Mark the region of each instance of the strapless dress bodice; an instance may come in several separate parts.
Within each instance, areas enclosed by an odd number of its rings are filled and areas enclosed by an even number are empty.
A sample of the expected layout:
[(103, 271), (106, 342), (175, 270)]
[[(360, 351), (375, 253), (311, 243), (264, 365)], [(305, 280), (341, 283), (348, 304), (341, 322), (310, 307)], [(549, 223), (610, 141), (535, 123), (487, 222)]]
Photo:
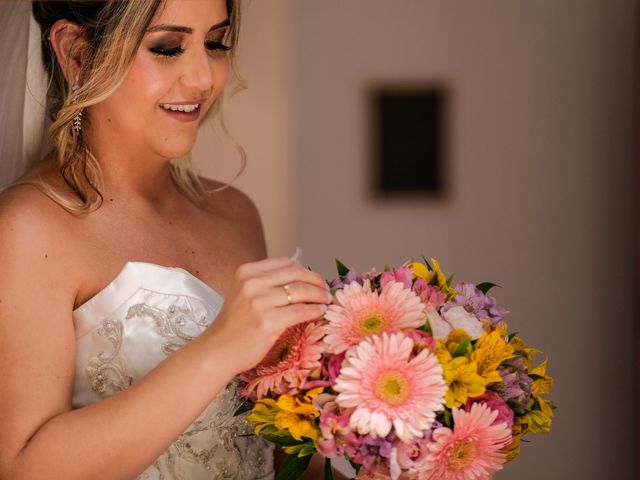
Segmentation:
[[(128, 262), (112, 282), (73, 312), (76, 340), (76, 371), (72, 403), (74, 408), (80, 408), (126, 389), (144, 376), (169, 355), (199, 335), (214, 321), (225, 300), (212, 288), (184, 269), (141, 262)], [(268, 479), (273, 478), (273, 450), (262, 440), (250, 435), (251, 429), (243, 416), (233, 416), (240, 403), (237, 381), (232, 381), (182, 435), (146, 470), (138, 476), (136, 480), (188, 480), (233, 479), (243, 480)]]

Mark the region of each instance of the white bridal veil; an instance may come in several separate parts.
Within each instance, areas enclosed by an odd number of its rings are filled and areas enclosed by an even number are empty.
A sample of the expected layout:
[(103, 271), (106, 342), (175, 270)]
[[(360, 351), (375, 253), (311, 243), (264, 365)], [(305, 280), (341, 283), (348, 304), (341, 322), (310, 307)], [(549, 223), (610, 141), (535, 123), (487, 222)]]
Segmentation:
[(24, 173), (32, 165), (37, 162), (48, 147), (46, 136), (46, 101), (47, 77), (42, 65), (40, 41), (41, 34), (39, 27), (31, 15), (31, 0), (1, 0), (0, 5), (0, 191)]

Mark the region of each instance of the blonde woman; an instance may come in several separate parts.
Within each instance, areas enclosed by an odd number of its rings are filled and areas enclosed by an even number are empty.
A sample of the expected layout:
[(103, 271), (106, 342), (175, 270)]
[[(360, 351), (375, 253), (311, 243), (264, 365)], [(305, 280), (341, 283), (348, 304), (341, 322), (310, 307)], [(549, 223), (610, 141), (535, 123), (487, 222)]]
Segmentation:
[(202, 121), (217, 111), (233, 62), (240, 20), (238, 0), (33, 1), (33, 17), (38, 22), (43, 65), (48, 75), (47, 109), (52, 121), (49, 131), (52, 151), (0, 194), (0, 462), (0, 479), (252, 479), (273, 477), (272, 448), (248, 435), (247, 425), (233, 414), (238, 402), (235, 376), (257, 363), (287, 326), (321, 317), (331, 299), (322, 278), (288, 258), (267, 258), (259, 214), (253, 203), (237, 189), (199, 178), (175, 161), (190, 152)]

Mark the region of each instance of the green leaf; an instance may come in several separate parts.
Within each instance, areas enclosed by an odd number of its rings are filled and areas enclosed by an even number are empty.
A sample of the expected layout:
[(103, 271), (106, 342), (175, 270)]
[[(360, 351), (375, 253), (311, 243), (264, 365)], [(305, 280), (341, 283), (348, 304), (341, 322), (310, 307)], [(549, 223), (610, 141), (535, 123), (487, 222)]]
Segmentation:
[(300, 457), (309, 455), (313, 455), (317, 451), (313, 442), (314, 441), (308, 440), (310, 441), (297, 441), (293, 445), (289, 446), (283, 446), (283, 450), (288, 454), (292, 455), (294, 454)]
[(287, 430), (283, 430), (277, 429), (279, 428), (274, 425), (266, 425), (261, 428), (258, 434), (262, 436), (269, 435), (274, 435), (278, 436), (289, 435), (289, 433)]
[(513, 338), (515, 338), (517, 336), (518, 332), (515, 332), (511, 333), (508, 337), (508, 342), (511, 342)]
[(234, 416), (238, 416), (242, 414), (252, 410), (254, 406), (254, 403), (249, 399), (247, 399), (240, 405), (234, 413)]
[(306, 470), (311, 460), (312, 456), (299, 457), (296, 455), (287, 455), (280, 468), (277, 473), (275, 480), (298, 480)]
[(454, 275), (456, 274), (451, 274), (449, 278), (446, 281), (446, 285), (449, 287), (451, 287), (452, 281), (453, 283)]
[(470, 346), (470, 341), (469, 339), (465, 339), (460, 343), (452, 354), (453, 358), (458, 357), (464, 356), (467, 352)]
[(449, 409), (445, 409), (442, 413), (442, 423), (446, 426), (450, 428), (452, 428), (453, 422), (452, 413)]
[(432, 328), (428, 319), (426, 319), (424, 324), (420, 327), (419, 326), (419, 330), (421, 330), (433, 336)]
[(313, 442), (311, 442), (303, 444), (298, 452), (298, 456), (300, 457), (307, 456), (311, 456), (317, 452), (317, 450)]
[(433, 269), (428, 260), (423, 256), (422, 257), (423, 261), (429, 271), (433, 271)]
[(477, 285), (476, 286), (482, 293), (486, 294), (494, 287), (502, 288), (500, 285), (489, 282), (484, 282)]
[(305, 443), (295, 439), (289, 435), (285, 436), (282, 436), (271, 434), (267, 435), (262, 435), (265, 439), (277, 445), (285, 447), (293, 446), (297, 445), (301, 445)]
[(333, 480), (333, 476), (332, 472), (331, 461), (329, 458), (325, 458), (324, 463), (324, 480)]
[(350, 269), (343, 264), (340, 260), (336, 259), (336, 265), (338, 273), (340, 277), (345, 277), (343, 276), (347, 275), (350, 270)]

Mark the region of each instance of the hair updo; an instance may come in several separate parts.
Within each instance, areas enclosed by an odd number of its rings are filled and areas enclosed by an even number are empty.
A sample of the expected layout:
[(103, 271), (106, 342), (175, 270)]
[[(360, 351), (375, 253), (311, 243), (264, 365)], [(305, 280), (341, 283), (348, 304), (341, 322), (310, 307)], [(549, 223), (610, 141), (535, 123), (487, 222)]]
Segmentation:
[[(118, 0), (96, 1), (58, 0), (33, 0), (32, 5), (33, 16), (41, 28), (42, 61), (49, 78), (47, 97), (47, 112), (52, 121), (48, 132), (63, 179), (75, 194), (77, 198), (70, 198), (44, 182), (37, 183), (43, 192), (67, 210), (76, 213), (85, 213), (97, 209), (102, 203), (102, 176), (99, 163), (86, 147), (81, 134), (74, 129), (74, 119), (81, 109), (94, 105), (108, 98), (120, 85), (134, 59), (145, 33), (158, 10), (163, 5), (163, 0)], [(62, 19), (69, 20), (82, 28), (84, 60), (78, 76), (80, 80), (76, 91), (66, 79), (48, 37), (51, 29), (56, 22)], [(193, 200), (201, 199), (209, 193), (192, 168), (189, 158), (171, 160), (170, 168), (171, 174), (178, 187)], [(229, 56), (233, 77), (237, 84), (234, 92), (245, 87), (234, 60), (240, 25), (239, 0), (226, 0), (230, 23), (230, 27), (225, 35), (230, 49)], [(228, 134), (221, 111), (223, 95), (219, 94), (207, 115), (218, 114), (223, 131)], [(234, 142), (241, 156), (243, 169), (246, 162), (245, 150)]]

